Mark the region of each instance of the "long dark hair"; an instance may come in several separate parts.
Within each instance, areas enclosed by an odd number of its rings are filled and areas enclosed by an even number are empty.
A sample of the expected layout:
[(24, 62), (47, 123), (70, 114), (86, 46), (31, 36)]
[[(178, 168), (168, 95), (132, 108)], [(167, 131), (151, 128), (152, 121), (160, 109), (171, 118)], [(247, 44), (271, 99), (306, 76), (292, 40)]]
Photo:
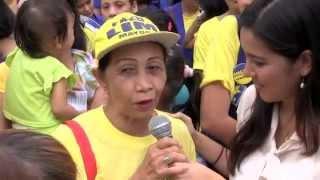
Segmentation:
[[(295, 104), (296, 126), (296, 132), (303, 143), (305, 147), (304, 155), (313, 155), (319, 149), (320, 99), (319, 93), (320, 91), (320, 43), (318, 42), (320, 38), (320, 30), (319, 26), (320, 20), (320, 1), (316, 0), (282, 0), (278, 1), (274, 0), (256, 0), (253, 4), (244, 11), (240, 18), (240, 25), (251, 30), (261, 39), (274, 51), (289, 58), (293, 64), (304, 50), (311, 50), (313, 59), (311, 73), (305, 77), (306, 86), (298, 91)], [(253, 111), (247, 123), (240, 130), (232, 142), (229, 164), (230, 173), (234, 174), (236, 169), (240, 167), (242, 161), (250, 154), (263, 145), (271, 129), (271, 117), (273, 104), (264, 102), (258, 95), (253, 106)]]

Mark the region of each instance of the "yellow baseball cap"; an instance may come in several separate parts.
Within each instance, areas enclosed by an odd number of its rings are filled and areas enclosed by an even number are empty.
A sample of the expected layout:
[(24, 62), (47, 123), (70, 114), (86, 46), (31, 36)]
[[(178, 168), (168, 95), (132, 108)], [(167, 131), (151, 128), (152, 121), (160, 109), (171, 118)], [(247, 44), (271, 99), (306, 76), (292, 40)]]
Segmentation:
[(96, 33), (95, 41), (94, 44), (95, 54), (98, 61), (104, 56), (113, 50), (121, 46), (139, 42), (156, 42), (162, 45), (167, 49), (171, 48), (172, 46), (176, 44), (179, 38), (179, 35), (175, 33), (164, 31), (159, 31), (158, 27), (151, 21), (149, 19), (126, 12), (127, 13), (122, 13), (112, 18), (107, 20), (99, 29)]

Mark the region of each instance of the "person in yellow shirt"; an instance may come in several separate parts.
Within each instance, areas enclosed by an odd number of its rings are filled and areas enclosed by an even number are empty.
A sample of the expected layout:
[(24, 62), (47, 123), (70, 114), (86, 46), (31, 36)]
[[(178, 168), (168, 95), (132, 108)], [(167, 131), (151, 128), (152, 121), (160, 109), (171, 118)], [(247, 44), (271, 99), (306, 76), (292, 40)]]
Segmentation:
[(9, 124), (5, 119), (3, 115), (3, 96), (5, 91), (5, 87), (6, 81), (9, 71), (9, 69), (7, 65), (3, 62), (5, 58), (16, 46), (13, 35), (15, 20), (15, 16), (13, 12), (14, 11), (11, 11), (9, 7), (4, 1), (0, 1), (0, 11), (2, 14), (0, 17), (0, 129), (4, 129), (9, 127)]
[(188, 30), (188, 31), (186, 34), (185, 42), (184, 46), (188, 48), (193, 48), (194, 46), (196, 33), (197, 33), (201, 25), (208, 20), (214, 17), (219, 16), (225, 13), (228, 9), (228, 7), (225, 1), (226, 0), (214, 0), (216, 1), (208, 0), (199, 0), (199, 4), (201, 11), (201, 13), (193, 23)]
[[(245, 59), (243, 58), (243, 54), (240, 50), (239, 33), (237, 18), (233, 15), (229, 15), (224, 17), (220, 22), (218, 27), (215, 31), (216, 36), (211, 40), (207, 55), (207, 59), (203, 73), (203, 79), (200, 86), (201, 90), (200, 118), (202, 130), (211, 137), (228, 146), (232, 139), (236, 133), (235, 128), (236, 122), (235, 117), (230, 114), (235, 114), (235, 110), (229, 107), (235, 107), (231, 104), (238, 104), (239, 97), (235, 102), (233, 97), (238, 97), (240, 92), (245, 88), (240, 84), (245, 84), (249, 83), (251, 79), (244, 75), (243, 76), (243, 71)], [(248, 1), (252, 2), (254, 0), (237, 0), (238, 6), (243, 5), (242, 1)], [(250, 3), (246, 3), (247, 7)]]
[(209, 19), (202, 24), (201, 25), (196, 35), (194, 49), (194, 55), (193, 68), (199, 70), (203, 71), (205, 65), (205, 61), (208, 60), (207, 54), (209, 51), (209, 47), (212, 40), (215, 36), (219, 36), (219, 34), (215, 32), (215, 29), (220, 28), (216, 26), (218, 26), (220, 21), (226, 16), (229, 15), (235, 15), (239, 14), (239, 8), (234, 0), (223, 0), (221, 1), (225, 1), (226, 7), (227, 5), (228, 10), (222, 14), (213, 17)]
[[(95, 42), (95, 51), (98, 61), (97, 76), (101, 85), (107, 93), (108, 101), (102, 106), (82, 114), (73, 120), (85, 132), (96, 161), (96, 172), (95, 179), (131, 180), (152, 179), (161, 179), (177, 173), (182, 173), (183, 169), (178, 170), (170, 166), (177, 162), (195, 161), (195, 149), (194, 144), (186, 126), (181, 120), (174, 118), (167, 113), (156, 110), (161, 95), (166, 82), (165, 52), (177, 42), (179, 36), (175, 33), (160, 31), (149, 19), (129, 13), (122, 13), (109, 20), (98, 30)], [(77, 140), (69, 126), (61, 125), (51, 134), (66, 147), (77, 164), (79, 173), (79, 179), (85, 179), (89, 177), (84, 161), (86, 157), (82, 156)], [(165, 116), (172, 125), (172, 138), (165, 138), (157, 141), (148, 130), (148, 124), (151, 118), (157, 115)]]

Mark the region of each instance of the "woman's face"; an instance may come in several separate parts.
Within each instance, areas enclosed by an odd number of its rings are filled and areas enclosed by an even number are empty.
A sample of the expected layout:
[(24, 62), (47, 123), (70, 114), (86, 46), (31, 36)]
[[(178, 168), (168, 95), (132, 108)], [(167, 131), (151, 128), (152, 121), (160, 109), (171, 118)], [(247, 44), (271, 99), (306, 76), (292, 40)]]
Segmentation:
[(125, 46), (112, 51), (109, 58), (110, 62), (105, 71), (101, 74), (102, 84), (106, 91), (108, 96), (108, 105), (118, 112), (122, 115), (131, 117), (132, 118), (146, 118), (151, 117), (159, 101), (159, 98), (165, 85), (166, 79), (165, 58), (163, 49), (160, 45), (148, 42), (146, 43), (138, 43)]
[(135, 1), (132, 3), (131, 4), (129, 0), (102, 0), (101, 3), (101, 13), (104, 18), (111, 18), (121, 13), (126, 12), (130, 12), (135, 13), (137, 10), (137, 6)]
[(293, 61), (292, 60), (273, 51), (260, 39), (250, 30), (246, 28), (241, 28), (241, 42), (242, 46), (247, 58), (245, 73), (252, 77), (255, 86), (259, 95), (264, 101), (269, 102), (279, 102), (295, 96), (302, 78), (301, 74), (304, 70), (302, 65), (298, 60), (293, 63), (289, 61)]

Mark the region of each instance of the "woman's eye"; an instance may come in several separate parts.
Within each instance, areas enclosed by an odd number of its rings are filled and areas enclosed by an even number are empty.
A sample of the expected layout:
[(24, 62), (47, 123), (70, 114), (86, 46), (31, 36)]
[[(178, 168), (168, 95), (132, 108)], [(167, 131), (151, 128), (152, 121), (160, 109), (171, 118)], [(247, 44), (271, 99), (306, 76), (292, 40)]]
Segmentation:
[(254, 61), (254, 64), (258, 67), (264, 66), (266, 64), (264, 62), (258, 61)]
[(101, 7), (104, 9), (109, 9), (109, 4), (105, 4)]
[(264, 66), (266, 64), (263, 60), (254, 58), (251, 58), (247, 57), (247, 62), (252, 64), (253, 65), (257, 66), (258, 67)]
[(119, 71), (122, 73), (126, 74), (133, 73), (135, 69), (133, 68), (123, 68)]
[(153, 72), (162, 70), (161, 66), (155, 65), (151, 65), (153, 66), (149, 66), (148, 69)]
[(115, 4), (117, 8), (122, 8), (124, 5), (124, 3), (120, 2)]

